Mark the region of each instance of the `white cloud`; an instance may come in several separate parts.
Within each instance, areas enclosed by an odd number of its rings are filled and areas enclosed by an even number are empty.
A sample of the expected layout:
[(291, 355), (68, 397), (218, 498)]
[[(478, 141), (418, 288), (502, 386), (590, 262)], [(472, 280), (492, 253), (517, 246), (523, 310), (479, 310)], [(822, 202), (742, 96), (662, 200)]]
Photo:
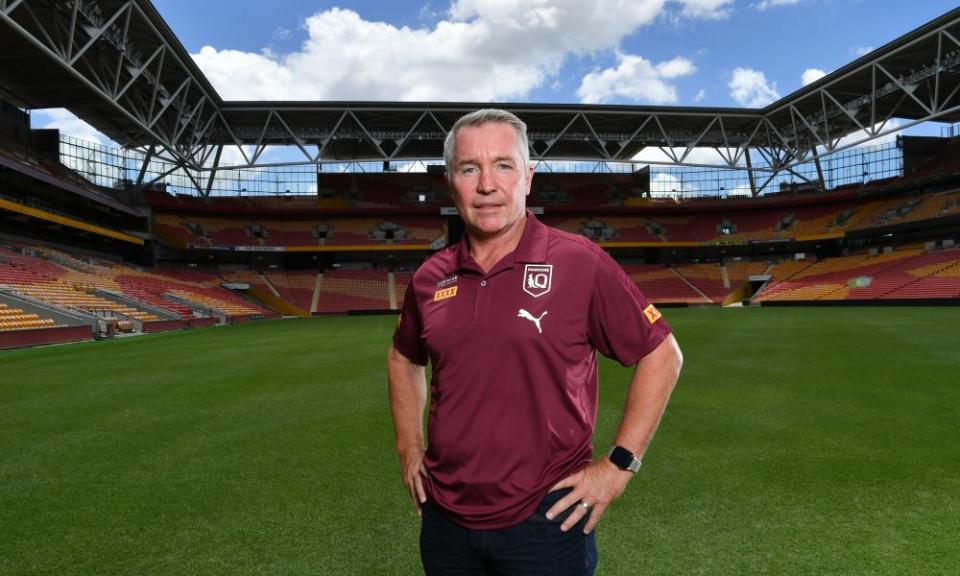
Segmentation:
[(805, 86), (814, 82), (822, 78), (828, 74), (824, 71), (819, 69), (813, 68), (809, 68), (804, 71), (801, 77), (803, 85)]
[(763, 107), (779, 99), (780, 95), (777, 91), (775, 82), (768, 82), (763, 72), (746, 68), (735, 68), (728, 84), (731, 96), (736, 102), (745, 107), (758, 108)]
[(675, 2), (682, 5), (681, 15), (685, 17), (707, 19), (723, 19), (728, 17), (734, 0), (672, 0)]
[(675, 86), (665, 81), (692, 74), (697, 69), (690, 60), (680, 57), (654, 64), (640, 56), (627, 54), (618, 54), (618, 67), (588, 73), (583, 79), (576, 93), (583, 103), (601, 103), (617, 98), (660, 105), (674, 103), (678, 100)]
[[(557, 77), (565, 59), (571, 54), (592, 54), (616, 49), (624, 38), (664, 14), (666, 0), (553, 0), (454, 0), (441, 20), (415, 28), (365, 20), (353, 10), (334, 8), (316, 13), (305, 20), (306, 39), (298, 51), (285, 54), (243, 52), (206, 46), (192, 57), (226, 100), (324, 100), (499, 101), (522, 98)], [(668, 0), (683, 3), (683, 15), (692, 18), (713, 18), (731, 4), (731, 0)], [(658, 69), (658, 77), (669, 78), (683, 69)]]
[(664, 172), (658, 172), (650, 179), (650, 188), (651, 196), (656, 197), (666, 197), (681, 198), (686, 194), (695, 194), (700, 190), (691, 182), (682, 181), (677, 176)]
[(700, 89), (694, 97), (693, 99), (694, 103), (699, 103), (703, 101), (706, 97), (706, 93), (704, 89)]
[(726, 196), (731, 197), (750, 197), (753, 195), (749, 184), (738, 184), (725, 191)]
[(754, 5), (754, 8), (761, 11), (764, 11), (771, 8), (779, 6), (794, 5), (799, 3), (804, 0), (762, 0)]
[(72, 113), (65, 109), (47, 109), (45, 110), (37, 110), (32, 112), (32, 127), (43, 129), (58, 129), (62, 134), (86, 141), (113, 147), (119, 146), (112, 140)]
[(858, 47), (851, 49), (851, 52), (858, 57), (861, 57), (873, 51), (875, 49), (872, 47)]

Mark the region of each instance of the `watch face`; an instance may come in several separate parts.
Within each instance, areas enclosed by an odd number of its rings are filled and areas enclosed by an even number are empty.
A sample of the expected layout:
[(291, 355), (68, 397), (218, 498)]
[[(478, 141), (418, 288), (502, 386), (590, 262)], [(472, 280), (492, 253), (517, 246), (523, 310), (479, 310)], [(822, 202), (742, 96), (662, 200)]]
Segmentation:
[(614, 464), (623, 470), (627, 470), (633, 462), (634, 458), (633, 454), (628, 450), (620, 446), (615, 446), (609, 457)]

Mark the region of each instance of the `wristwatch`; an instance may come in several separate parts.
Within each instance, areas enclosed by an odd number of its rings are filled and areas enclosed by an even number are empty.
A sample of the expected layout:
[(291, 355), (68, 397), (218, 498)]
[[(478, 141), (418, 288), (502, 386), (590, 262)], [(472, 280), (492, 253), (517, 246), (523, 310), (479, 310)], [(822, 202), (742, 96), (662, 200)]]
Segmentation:
[(618, 468), (635, 473), (641, 468), (641, 460), (637, 458), (631, 451), (619, 445), (615, 445), (608, 451), (607, 456)]

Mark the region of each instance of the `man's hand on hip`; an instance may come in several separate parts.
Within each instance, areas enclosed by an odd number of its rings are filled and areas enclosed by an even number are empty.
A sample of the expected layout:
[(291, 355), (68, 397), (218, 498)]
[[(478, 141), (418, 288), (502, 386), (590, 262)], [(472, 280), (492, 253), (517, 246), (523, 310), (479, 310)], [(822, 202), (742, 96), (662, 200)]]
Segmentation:
[(424, 450), (419, 448), (399, 451), (401, 470), (403, 481), (415, 505), (418, 516), (422, 515), (421, 505), (426, 502), (426, 495), (424, 485), (424, 479), (427, 473), (423, 464), (424, 454)]
[(583, 531), (586, 535), (592, 532), (609, 505), (623, 493), (634, 473), (621, 470), (606, 458), (602, 458), (586, 468), (560, 481), (551, 488), (550, 492), (565, 488), (572, 488), (571, 492), (555, 503), (547, 513), (548, 519), (553, 519), (572, 506), (576, 506), (561, 526), (561, 530), (567, 531), (581, 521), (584, 516), (590, 515)]

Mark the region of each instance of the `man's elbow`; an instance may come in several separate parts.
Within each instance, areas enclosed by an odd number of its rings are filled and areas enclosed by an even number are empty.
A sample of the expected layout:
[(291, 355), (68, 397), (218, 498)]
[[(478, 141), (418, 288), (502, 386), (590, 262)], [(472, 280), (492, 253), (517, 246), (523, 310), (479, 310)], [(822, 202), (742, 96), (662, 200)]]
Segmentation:
[(666, 363), (673, 376), (674, 384), (679, 377), (683, 364), (683, 354), (674, 336), (671, 334), (668, 338), (667, 346), (668, 344)]

